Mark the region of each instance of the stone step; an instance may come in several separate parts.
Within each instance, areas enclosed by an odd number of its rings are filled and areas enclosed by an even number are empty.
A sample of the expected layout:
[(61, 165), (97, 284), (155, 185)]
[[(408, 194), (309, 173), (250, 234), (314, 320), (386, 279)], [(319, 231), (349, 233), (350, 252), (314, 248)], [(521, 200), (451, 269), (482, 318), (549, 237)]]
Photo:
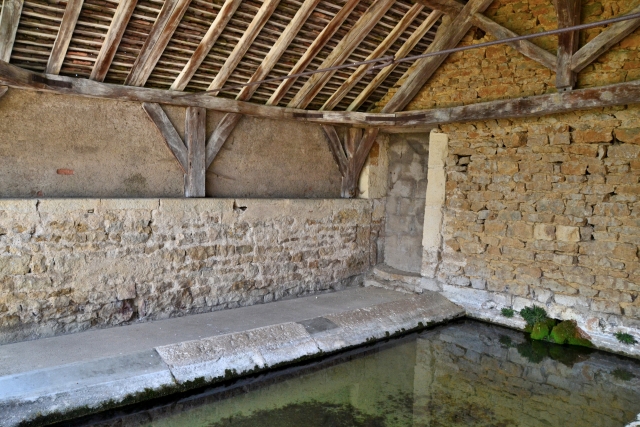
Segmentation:
[(404, 283), (409, 285), (414, 286), (419, 288), (421, 283), (421, 277), (419, 273), (408, 272), (396, 269), (387, 265), (383, 264), (378, 264), (373, 268), (372, 272), (374, 276), (382, 280), (393, 282), (395, 281)]

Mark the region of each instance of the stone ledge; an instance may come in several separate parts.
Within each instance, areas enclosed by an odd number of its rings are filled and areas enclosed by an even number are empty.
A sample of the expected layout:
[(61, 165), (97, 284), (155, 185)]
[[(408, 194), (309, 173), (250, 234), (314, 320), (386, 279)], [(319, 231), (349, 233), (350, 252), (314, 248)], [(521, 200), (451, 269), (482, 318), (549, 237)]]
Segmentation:
[[(244, 324), (267, 325), (199, 339), (181, 342), (173, 336), (175, 331), (164, 322), (180, 323), (179, 319), (157, 322), (156, 334), (170, 335), (178, 343), (154, 346), (148, 350), (126, 354), (127, 347), (122, 347), (123, 355), (106, 358), (93, 357), (80, 361), (34, 370), (23, 370), (0, 377), (0, 427), (9, 427), (47, 417), (59, 416), (74, 411), (80, 415), (172, 392), (181, 391), (233, 377), (274, 367), (376, 341), (397, 334), (444, 322), (464, 315), (464, 310), (437, 293), (427, 292), (420, 296), (367, 288), (341, 292), (337, 306), (327, 305), (336, 295), (320, 296), (270, 304), (271, 314), (263, 312), (265, 307), (253, 306), (237, 312)], [(35, 342), (0, 346), (10, 354), (19, 347), (30, 348), (39, 344)], [(211, 316), (202, 317), (201, 330), (213, 333)], [(270, 318), (283, 316), (300, 320), (268, 324)], [(89, 340), (101, 331), (78, 334)], [(44, 340), (50, 345), (56, 340), (68, 340), (69, 336)], [(111, 333), (114, 346), (123, 339)], [(255, 319), (247, 321), (250, 310), (254, 312)], [(127, 327), (122, 327), (121, 334), (127, 335)], [(216, 315), (229, 317), (230, 313), (221, 313)], [(284, 306), (286, 313), (279, 313)]]

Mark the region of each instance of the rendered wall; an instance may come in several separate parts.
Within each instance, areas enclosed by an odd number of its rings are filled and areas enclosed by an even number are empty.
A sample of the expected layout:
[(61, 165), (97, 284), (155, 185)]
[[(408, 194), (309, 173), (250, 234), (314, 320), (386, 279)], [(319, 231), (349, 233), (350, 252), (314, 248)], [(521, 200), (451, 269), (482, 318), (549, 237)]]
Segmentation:
[[(10, 89), (0, 100), (0, 197), (183, 197), (183, 173), (152, 122), (148, 119), (139, 103), (83, 98)], [(299, 122), (277, 121), (245, 117), (240, 122), (207, 172), (207, 196), (222, 197), (256, 197), (317, 198), (340, 197), (340, 176), (320, 127)], [(184, 108), (164, 106), (165, 110), (180, 135), (184, 136)], [(207, 120), (208, 137), (224, 114), (208, 110)]]
[(36, 338), (77, 331), (261, 303), (289, 296), (297, 296), (361, 283), (362, 276), (376, 259), (375, 237), (380, 227), (380, 213), (374, 214), (374, 201), (360, 200), (161, 199), (61, 199), (9, 200), (0, 200), (0, 343)]

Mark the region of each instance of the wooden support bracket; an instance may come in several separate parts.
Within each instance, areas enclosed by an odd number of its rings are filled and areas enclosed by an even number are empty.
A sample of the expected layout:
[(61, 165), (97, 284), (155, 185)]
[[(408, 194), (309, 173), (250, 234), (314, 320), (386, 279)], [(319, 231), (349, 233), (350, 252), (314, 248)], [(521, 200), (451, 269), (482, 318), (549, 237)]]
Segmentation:
[[(206, 139), (206, 109), (201, 107), (187, 107), (185, 119), (185, 142), (180, 136), (159, 103), (143, 103), (142, 107), (159, 132), (167, 146), (177, 161), (184, 173), (185, 189), (185, 197), (205, 197), (206, 193), (206, 171), (209, 167), (242, 116), (241, 114), (231, 113), (225, 115), (212, 134), (207, 144)], [(0, 86), (0, 96), (2, 96), (2, 86)]]
[(353, 198), (357, 196), (358, 192), (358, 183), (362, 169), (379, 132), (379, 128), (369, 128), (365, 130), (357, 128), (349, 128), (343, 145), (334, 126), (328, 125), (323, 125), (322, 128), (328, 140), (329, 147), (336, 163), (342, 176), (341, 197), (346, 198)]
[(8, 87), (6, 86), (0, 86), (0, 98), (1, 98), (7, 93), (8, 89)]
[[(572, 60), (573, 56), (578, 50), (579, 35), (577, 31), (573, 31), (568, 33), (563, 33), (558, 36), (558, 48), (557, 61), (556, 88), (560, 91), (569, 91), (573, 89), (576, 83), (577, 75), (572, 69)], [(581, 0), (554, 0), (555, 5), (558, 18), (558, 28), (565, 28), (581, 24), (580, 23)]]

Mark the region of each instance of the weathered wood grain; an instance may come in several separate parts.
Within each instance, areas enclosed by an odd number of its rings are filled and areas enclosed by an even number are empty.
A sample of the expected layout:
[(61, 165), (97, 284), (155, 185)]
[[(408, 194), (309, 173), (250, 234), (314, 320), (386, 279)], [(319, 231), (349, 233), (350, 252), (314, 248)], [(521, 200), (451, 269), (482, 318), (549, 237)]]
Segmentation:
[[(324, 29), (320, 33), (293, 67), (289, 75), (297, 74), (303, 72), (323, 48), (357, 5), (360, 0), (348, 0), (345, 4)], [(267, 101), (267, 105), (277, 105), (287, 93), (298, 78), (292, 78), (283, 81)]]
[(328, 125), (322, 125), (322, 128), (326, 136), (329, 147), (333, 157), (337, 164), (341, 175), (343, 177), (347, 174), (348, 166), (348, 160), (341, 143), (340, 139), (334, 126)]
[[(578, 73), (604, 53), (631, 33), (640, 26), (640, 19), (631, 19), (631, 20), (615, 23), (610, 26), (581, 48), (573, 55), (571, 63), (571, 68), (574, 73)], [(640, 12), (640, 5), (629, 12), (629, 14)]]
[[(448, 55), (439, 55), (421, 59), (416, 61), (414, 71), (408, 77), (399, 89), (384, 107), (382, 111), (386, 113), (394, 112), (402, 110), (416, 95), (445, 60)], [(482, 13), (491, 4), (492, 0), (470, 0), (464, 7), (460, 13), (454, 18), (444, 31), (440, 31), (436, 38), (430, 46), (428, 52), (435, 52), (455, 47), (469, 30), (472, 25), (473, 14)]]
[(280, 2), (280, 0), (265, 0), (247, 29), (242, 36), (208, 88), (210, 90), (222, 88), (244, 56), (249, 48), (264, 26)]
[[(381, 18), (393, 4), (396, 0), (376, 0), (351, 28), (345, 36), (331, 52), (318, 68), (325, 68), (343, 64), (378, 22)], [(289, 103), (288, 106), (294, 108), (306, 108), (336, 72), (330, 71), (312, 75)]]
[(208, 169), (230, 135), (231, 134), (242, 117), (242, 114), (228, 113), (223, 117), (210, 137), (206, 146), (206, 168)]
[[(572, 57), (578, 48), (579, 36), (579, 32), (573, 31), (572, 32), (564, 33), (558, 35), (557, 67), (556, 76), (556, 88), (561, 91), (568, 90), (572, 90), (576, 82), (577, 75), (572, 69)], [(580, 23), (581, 0), (554, 0), (558, 21), (558, 28), (565, 28), (577, 25)]]
[(206, 160), (205, 156), (206, 130), (206, 109), (199, 107), (189, 107), (186, 109), (185, 126), (185, 137), (188, 153), (188, 168), (185, 183), (185, 197), (205, 197)]
[(188, 152), (183, 141), (168, 117), (159, 104), (155, 103), (143, 103), (142, 107), (147, 115), (154, 124), (162, 137), (164, 142), (178, 162), (184, 173), (187, 173), (188, 167)]
[(0, 60), (1, 60), (9, 63), (20, 18), (24, 0), (4, 0), (2, 10), (0, 14)]
[(59, 74), (61, 68), (65, 57), (79, 16), (84, 2), (84, 0), (68, 0), (59, 30), (46, 66), (46, 73), (51, 74)]
[[(273, 119), (283, 119), (332, 124), (349, 124), (370, 125), (369, 119), (373, 116), (369, 113), (331, 111), (325, 112), (318, 112), (263, 105), (218, 97), (213, 97), (206, 94), (184, 97), (184, 92), (180, 92), (138, 87), (117, 85), (99, 82), (91, 80), (54, 75), (48, 75), (37, 73), (0, 61), (0, 84), (15, 88), (43, 92), (63, 94), (93, 98), (110, 99), (126, 101), (146, 102), (180, 106), (196, 106), (226, 112)], [(375, 114), (377, 125), (389, 126), (394, 124), (394, 114), (385, 115)]]
[(443, 12), (453, 18), (458, 15), (464, 6), (465, 5), (455, 0), (411, 0), (424, 5), (431, 9), (436, 10)]
[(166, 0), (162, 8), (129, 73), (125, 81), (125, 85), (134, 86), (144, 86), (174, 33), (189, 5), (192, 0)]
[[(394, 59), (397, 60), (404, 58), (411, 52), (424, 36), (442, 16), (443, 12), (434, 10), (409, 37), (396, 53)], [(399, 64), (393, 63), (381, 69), (368, 85), (363, 89), (349, 106), (346, 111), (356, 111), (388, 77)]]
[[(383, 57), (385, 53), (405, 31), (420, 13), (424, 7), (420, 4), (414, 4), (406, 14), (399, 20), (397, 24), (388, 34), (382, 42), (369, 54), (365, 60), (370, 60)], [(354, 70), (350, 77), (338, 88), (324, 104), (321, 110), (333, 110), (340, 102), (356, 85), (364, 76), (371, 65), (362, 65)]]
[(94, 64), (90, 77), (93, 80), (102, 82), (106, 76), (122, 39), (124, 33), (137, 3), (137, 0), (121, 0), (117, 8), (102, 46)]
[(197, 70), (200, 66), (223, 31), (243, 0), (226, 0), (210, 27), (191, 57), (181, 72), (171, 86), (171, 90), (184, 90)]

